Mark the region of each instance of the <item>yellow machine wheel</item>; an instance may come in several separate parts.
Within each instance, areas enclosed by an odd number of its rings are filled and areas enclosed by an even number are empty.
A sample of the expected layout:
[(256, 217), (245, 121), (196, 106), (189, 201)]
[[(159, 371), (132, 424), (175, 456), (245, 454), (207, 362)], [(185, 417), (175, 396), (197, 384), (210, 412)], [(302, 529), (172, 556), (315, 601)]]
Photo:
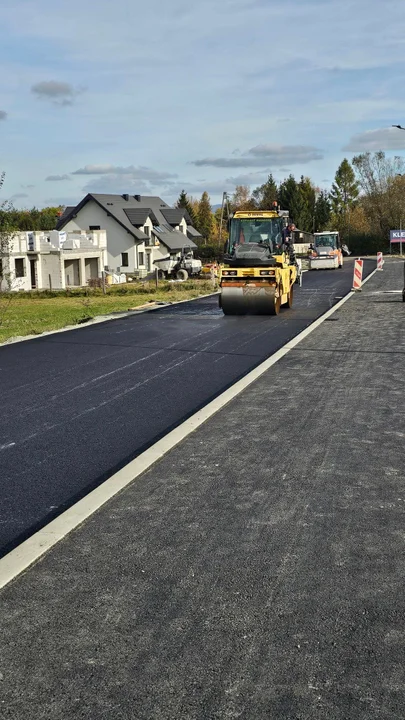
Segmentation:
[(280, 311), (281, 307), (281, 295), (277, 295), (277, 297), (274, 290), (274, 302), (273, 311), (270, 313), (268, 314), (274, 315), (278, 315)]
[(285, 303), (286, 307), (290, 308), (293, 306), (294, 292), (294, 287), (292, 284), (289, 292), (287, 302)]

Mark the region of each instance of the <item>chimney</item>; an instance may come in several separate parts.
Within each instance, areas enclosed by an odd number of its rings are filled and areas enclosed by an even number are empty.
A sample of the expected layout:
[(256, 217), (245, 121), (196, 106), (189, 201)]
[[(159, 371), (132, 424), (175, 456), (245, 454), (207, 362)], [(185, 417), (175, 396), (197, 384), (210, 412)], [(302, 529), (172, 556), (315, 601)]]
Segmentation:
[(136, 199), (139, 203), (141, 200), (141, 195), (137, 194), (138, 195), (134, 195), (135, 201)]
[(123, 194), (122, 196), (125, 201), (129, 201), (129, 194)]

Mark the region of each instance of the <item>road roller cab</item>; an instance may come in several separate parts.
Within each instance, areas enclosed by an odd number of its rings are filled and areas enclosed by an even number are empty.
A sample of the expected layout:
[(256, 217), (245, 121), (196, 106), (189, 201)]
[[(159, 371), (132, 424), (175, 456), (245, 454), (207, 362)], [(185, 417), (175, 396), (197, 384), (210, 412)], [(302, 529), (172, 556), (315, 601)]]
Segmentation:
[(314, 233), (314, 241), (310, 251), (309, 260), (309, 267), (311, 270), (316, 269), (335, 269), (343, 267), (343, 252), (338, 231), (325, 231), (318, 233)]
[(282, 304), (291, 307), (293, 300), (293, 285), (297, 278), (298, 269), (292, 245), (285, 236), (285, 229), (288, 224), (288, 213), (275, 208), (268, 211), (237, 211), (231, 217), (229, 223), (229, 238), (225, 249), (224, 264), (221, 274), (221, 284), (220, 305), (225, 315), (258, 314), (278, 314)]

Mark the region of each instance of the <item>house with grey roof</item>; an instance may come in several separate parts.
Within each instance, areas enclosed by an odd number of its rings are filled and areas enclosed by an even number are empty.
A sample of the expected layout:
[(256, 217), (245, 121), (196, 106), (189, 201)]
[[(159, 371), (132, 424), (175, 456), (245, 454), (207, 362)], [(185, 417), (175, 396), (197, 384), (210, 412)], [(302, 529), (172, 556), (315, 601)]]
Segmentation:
[(107, 246), (108, 270), (115, 272), (123, 272), (139, 277), (145, 277), (154, 271), (154, 261), (170, 255), (177, 257), (187, 248), (195, 249), (200, 234), (192, 225), (190, 217), (185, 209), (172, 207), (156, 196), (95, 194), (89, 193), (77, 206), (66, 208), (57, 225), (57, 230), (73, 231), (82, 230), (90, 231), (105, 230), (107, 234)]

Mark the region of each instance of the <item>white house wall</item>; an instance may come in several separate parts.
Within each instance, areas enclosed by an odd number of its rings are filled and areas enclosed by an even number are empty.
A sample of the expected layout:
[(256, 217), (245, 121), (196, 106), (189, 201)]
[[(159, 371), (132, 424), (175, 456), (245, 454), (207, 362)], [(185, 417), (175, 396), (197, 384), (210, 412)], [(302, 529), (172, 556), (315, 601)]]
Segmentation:
[[(121, 226), (113, 217), (109, 217), (105, 211), (94, 201), (89, 201), (78, 213), (76, 218), (69, 221), (63, 228), (64, 231), (84, 230), (88, 231), (90, 226), (99, 226), (107, 232), (107, 250), (108, 266), (115, 272), (117, 269), (122, 267), (122, 262), (121, 253), (125, 252), (128, 253), (128, 267), (122, 269), (129, 274), (138, 268), (138, 261), (135, 238)], [(138, 247), (138, 252), (146, 252), (143, 244)]]
[[(20, 253), (16, 256), (2, 257), (3, 274), (3, 278), (0, 282), (0, 290), (3, 292), (23, 290), (28, 292), (31, 288), (30, 269), (29, 261), (25, 253)], [(15, 259), (24, 259), (24, 277), (20, 278), (16, 278), (15, 269)]]
[[(166, 257), (169, 253), (180, 258), (181, 252), (171, 253), (165, 245), (157, 245), (147, 246), (143, 243), (137, 243), (134, 237), (121, 226), (114, 217), (109, 217), (106, 211), (93, 200), (89, 200), (86, 204), (78, 213), (76, 218), (70, 220), (62, 229), (67, 232), (82, 230), (89, 231), (90, 226), (98, 226), (107, 233), (107, 265), (115, 272), (119, 269), (129, 275), (136, 270), (140, 270), (142, 275), (148, 271), (147, 256), (151, 256), (150, 267), (151, 274), (155, 271), (154, 261)], [(144, 225), (145, 226), (138, 228), (154, 240), (152, 220), (148, 217)], [(183, 219), (177, 229), (187, 237), (187, 222)], [(121, 254), (124, 252), (128, 253), (128, 266), (123, 268)]]
[(64, 288), (64, 283), (62, 278), (61, 261), (60, 253), (52, 253), (48, 254), (42, 254), (38, 256), (37, 267), (38, 286), (42, 289), (60, 289)]

